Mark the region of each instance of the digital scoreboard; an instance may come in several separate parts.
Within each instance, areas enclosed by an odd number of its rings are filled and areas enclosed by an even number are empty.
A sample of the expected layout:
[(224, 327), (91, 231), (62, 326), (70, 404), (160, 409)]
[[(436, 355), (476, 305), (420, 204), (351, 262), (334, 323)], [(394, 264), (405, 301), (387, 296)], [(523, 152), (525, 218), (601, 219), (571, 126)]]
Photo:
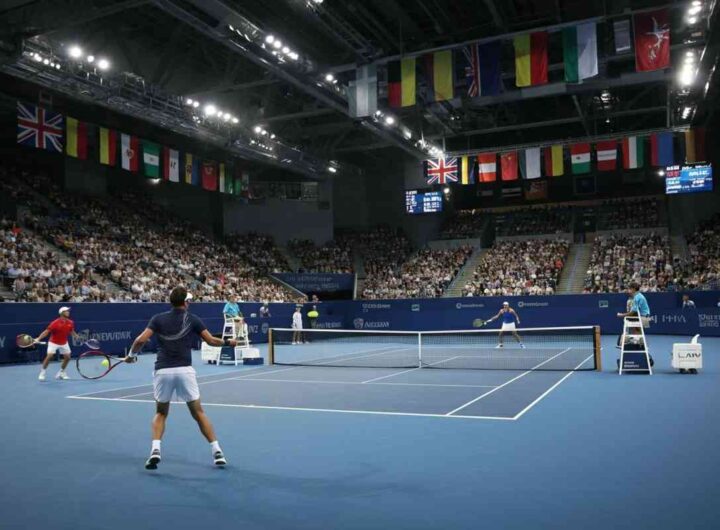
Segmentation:
[(439, 191), (424, 192), (417, 190), (406, 190), (405, 197), (406, 203), (406, 213), (411, 214), (416, 214), (435, 213), (442, 212), (443, 202), (443, 193)]
[(681, 165), (668, 166), (665, 171), (666, 177), (666, 194), (673, 194), (692, 193), (708, 191), (712, 191), (713, 187), (712, 164), (687, 164)]

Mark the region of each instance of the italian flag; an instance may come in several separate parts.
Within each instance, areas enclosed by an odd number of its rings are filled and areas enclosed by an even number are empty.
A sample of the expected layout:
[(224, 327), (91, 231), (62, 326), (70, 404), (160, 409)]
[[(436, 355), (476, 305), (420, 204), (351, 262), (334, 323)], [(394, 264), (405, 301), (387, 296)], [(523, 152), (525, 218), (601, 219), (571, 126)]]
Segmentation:
[(126, 170), (134, 172), (137, 172), (139, 168), (139, 141), (137, 137), (125, 134), (121, 134), (121, 167)]
[(563, 37), (563, 53), (564, 61), (565, 81), (569, 83), (577, 83), (585, 79), (598, 75), (598, 59), (597, 46), (596, 23), (592, 22), (572, 27), (566, 28), (562, 31)]
[(590, 143), (580, 143), (578, 144), (574, 144), (570, 146), (571, 162), (572, 174), (581, 174), (590, 172)]
[(150, 178), (160, 178), (160, 150), (158, 144), (147, 141), (143, 141), (143, 160), (145, 175)]
[(644, 165), (644, 138), (635, 136), (623, 138), (622, 144), (623, 158), (623, 167), (626, 169), (633, 169), (642, 168)]

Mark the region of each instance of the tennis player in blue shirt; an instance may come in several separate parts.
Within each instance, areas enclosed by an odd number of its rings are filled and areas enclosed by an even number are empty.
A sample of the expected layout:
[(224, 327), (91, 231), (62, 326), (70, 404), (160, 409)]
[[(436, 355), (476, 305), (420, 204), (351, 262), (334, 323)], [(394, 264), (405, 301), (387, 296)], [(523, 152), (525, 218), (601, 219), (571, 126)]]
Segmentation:
[(198, 424), (200, 430), (211, 446), (211, 451), (215, 465), (224, 466), (226, 461), (218, 441), (212, 424), (201, 406), (199, 389), (195, 371), (192, 366), (192, 347), (198, 336), (205, 342), (213, 346), (235, 346), (237, 341), (230, 339), (220, 339), (212, 336), (205, 326), (201, 319), (189, 312), (189, 301), (193, 298), (184, 287), (178, 286), (170, 293), (171, 310), (152, 317), (147, 327), (135, 340), (130, 350), (129, 359), (133, 359), (151, 337), (156, 336), (158, 340), (158, 351), (153, 374), (153, 388), (156, 405), (156, 412), (152, 424), (152, 444), (151, 453), (145, 465), (146, 469), (156, 469), (161, 460), (161, 443), (173, 394), (186, 403), (193, 418)]

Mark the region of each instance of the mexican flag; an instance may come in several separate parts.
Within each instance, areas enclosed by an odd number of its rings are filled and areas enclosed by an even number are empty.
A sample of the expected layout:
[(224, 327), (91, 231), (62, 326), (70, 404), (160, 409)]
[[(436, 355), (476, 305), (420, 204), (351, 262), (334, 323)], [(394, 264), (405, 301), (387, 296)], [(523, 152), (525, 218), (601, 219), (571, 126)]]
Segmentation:
[(590, 172), (590, 143), (580, 143), (578, 144), (574, 144), (570, 146), (571, 162), (572, 174), (581, 174)]

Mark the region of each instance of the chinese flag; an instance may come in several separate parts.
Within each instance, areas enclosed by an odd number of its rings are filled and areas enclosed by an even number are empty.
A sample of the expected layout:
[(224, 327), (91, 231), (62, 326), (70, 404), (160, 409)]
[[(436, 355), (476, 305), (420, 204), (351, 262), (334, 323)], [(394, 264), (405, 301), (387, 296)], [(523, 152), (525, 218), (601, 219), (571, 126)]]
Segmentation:
[(518, 156), (516, 151), (511, 151), (513, 152), (502, 153), (500, 157), (501, 159), (501, 179), (504, 181), (512, 181), (518, 179)]

